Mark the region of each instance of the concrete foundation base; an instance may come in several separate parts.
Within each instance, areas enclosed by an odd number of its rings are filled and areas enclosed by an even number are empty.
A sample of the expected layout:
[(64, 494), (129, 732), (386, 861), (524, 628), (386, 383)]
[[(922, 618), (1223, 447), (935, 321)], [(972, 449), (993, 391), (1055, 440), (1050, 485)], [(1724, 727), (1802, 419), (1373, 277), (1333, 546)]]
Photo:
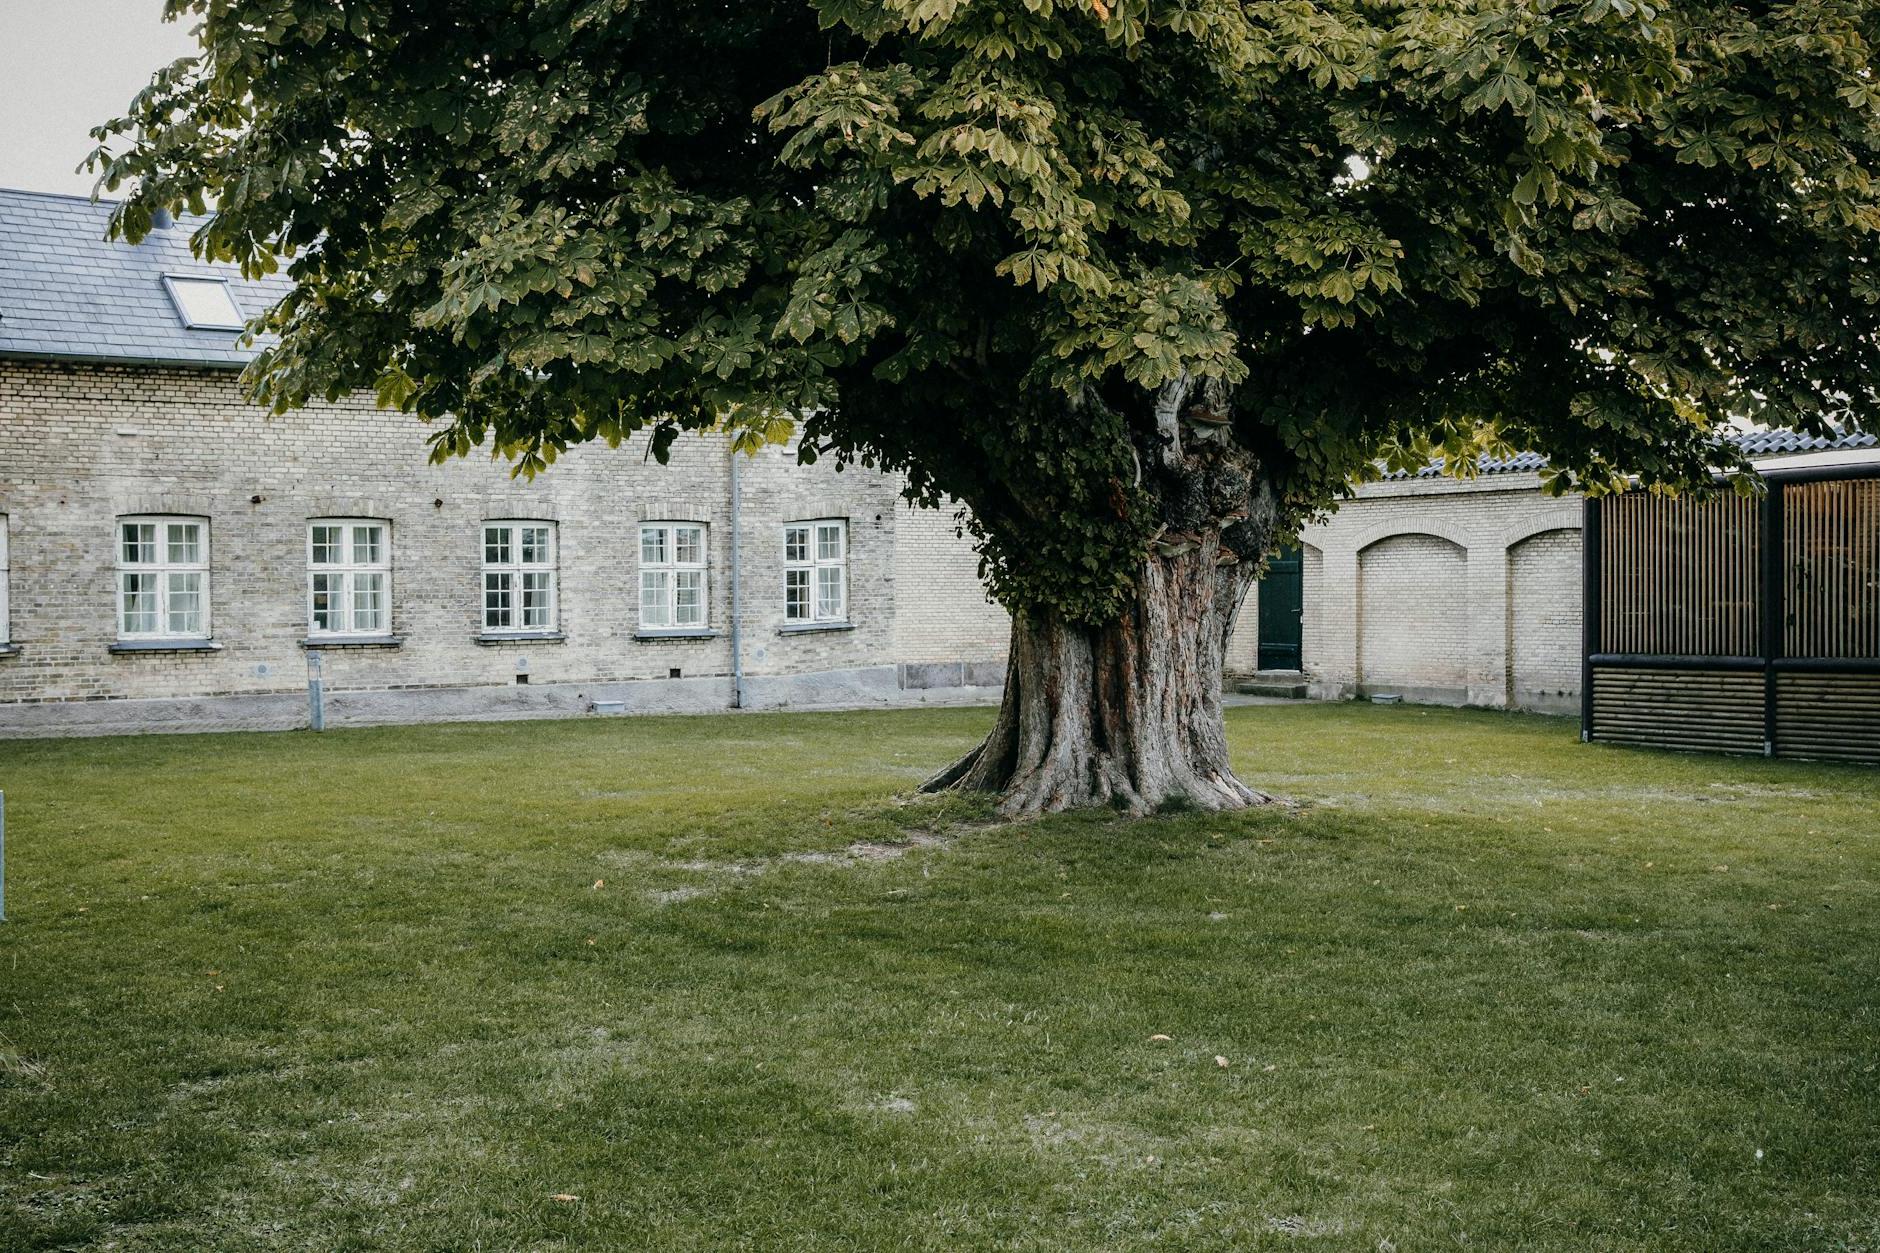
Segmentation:
[(1286, 699), (1305, 699), (1308, 694), (1308, 677), (1301, 671), (1270, 671), (1257, 671), (1232, 681), (1233, 690), (1241, 694)]
[[(598, 683), (447, 687), (327, 692), (324, 717), (329, 728), (456, 721), (493, 721), (605, 714), (712, 713), (733, 708), (733, 680), (727, 676)], [(309, 703), (304, 691), (198, 697), (0, 704), (0, 739), (74, 736), (305, 729), (309, 723)], [(746, 675), (744, 707), (749, 710), (820, 709), (986, 703), (998, 700), (1003, 668), (995, 663), (924, 663), (847, 668), (793, 675)]]
[(1468, 688), (1462, 686), (1368, 683), (1356, 684), (1356, 696), (1363, 700), (1380, 695), (1396, 695), (1406, 703), (1461, 706), (1470, 704)]

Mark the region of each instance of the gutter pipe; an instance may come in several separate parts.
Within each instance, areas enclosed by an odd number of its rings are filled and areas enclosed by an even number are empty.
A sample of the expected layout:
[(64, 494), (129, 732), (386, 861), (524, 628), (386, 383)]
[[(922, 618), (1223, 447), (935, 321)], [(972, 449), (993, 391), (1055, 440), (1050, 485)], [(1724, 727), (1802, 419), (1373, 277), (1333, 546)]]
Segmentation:
[(745, 708), (745, 687), (742, 652), (741, 539), (741, 466), (744, 456), (737, 448), (734, 440), (730, 449), (731, 603), (731, 645), (734, 688), (731, 708), (740, 709)]

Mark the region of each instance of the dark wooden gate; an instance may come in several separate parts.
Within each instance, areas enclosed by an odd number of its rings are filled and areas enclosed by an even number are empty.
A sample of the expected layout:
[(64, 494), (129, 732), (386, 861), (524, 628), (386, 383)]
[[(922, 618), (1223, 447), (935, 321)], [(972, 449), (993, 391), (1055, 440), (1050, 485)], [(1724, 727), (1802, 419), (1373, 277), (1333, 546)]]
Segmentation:
[(1582, 737), (1586, 739), (1668, 747), (1880, 763), (1880, 464), (1769, 473), (1765, 496), (1693, 500), (1633, 492), (1586, 502)]
[(1271, 557), (1258, 588), (1258, 647), (1257, 664), (1260, 670), (1298, 670), (1302, 666), (1303, 576), (1301, 550), (1293, 546)]

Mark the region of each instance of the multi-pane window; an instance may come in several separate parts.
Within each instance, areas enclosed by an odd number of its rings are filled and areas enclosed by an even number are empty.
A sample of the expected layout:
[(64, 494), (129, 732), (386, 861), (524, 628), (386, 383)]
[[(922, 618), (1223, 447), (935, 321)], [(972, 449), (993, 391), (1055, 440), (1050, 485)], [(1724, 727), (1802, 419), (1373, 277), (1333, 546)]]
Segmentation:
[(553, 632), (557, 620), (555, 523), (539, 521), (491, 521), (483, 526), (483, 630), (490, 633), (521, 632)]
[(309, 524), (309, 636), (389, 635), (391, 577), (389, 524), (382, 520), (318, 519)]
[(640, 530), (640, 622), (642, 629), (704, 629), (707, 621), (707, 572), (705, 526), (694, 523), (646, 523)]
[(161, 517), (127, 517), (118, 519), (117, 566), (118, 636), (126, 640), (172, 640), (205, 639), (209, 636), (209, 546), (207, 521), (199, 518)]
[(837, 519), (788, 524), (784, 531), (785, 603), (787, 623), (843, 622), (847, 620), (848, 554), (846, 521)]

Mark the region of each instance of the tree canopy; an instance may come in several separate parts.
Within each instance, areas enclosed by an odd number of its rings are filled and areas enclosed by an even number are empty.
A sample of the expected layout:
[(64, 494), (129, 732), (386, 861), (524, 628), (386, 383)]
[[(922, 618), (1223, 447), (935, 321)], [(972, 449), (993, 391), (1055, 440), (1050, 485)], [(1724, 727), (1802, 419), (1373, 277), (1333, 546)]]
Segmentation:
[(754, 442), (800, 430), (804, 450), (905, 471), (916, 495), (966, 501), (998, 595), (1012, 608), (1096, 623), (1119, 612), (1156, 537), (1245, 512), (1143, 468), (1157, 446), (1156, 400), (1188, 383), (1274, 501), (1278, 531), (1327, 506), (1370, 467), (1512, 445), (1547, 453), (1558, 486), (1699, 482), (1723, 459), (1714, 432), (1733, 418), (1819, 431), (1873, 412), (1880, 372), (1874, 264), (1880, 100), (1872, 59), (1880, 8), (1857, 0), (1657, 5), (1634, 0), (793, 0), (660, 4), (639, 0), (168, 0), (172, 17), (201, 20), (201, 54), (168, 67), (98, 139), (103, 185), (129, 185), (117, 226), (136, 239), (160, 206), (218, 209), (197, 239), (203, 254), (265, 272), (284, 262), (298, 285), (261, 327), (277, 337), (249, 371), (257, 397), (281, 409), (362, 388), (433, 423), (440, 456), (486, 445), (533, 473), (570, 445), (647, 431), (660, 454), (681, 431), (723, 426)]

